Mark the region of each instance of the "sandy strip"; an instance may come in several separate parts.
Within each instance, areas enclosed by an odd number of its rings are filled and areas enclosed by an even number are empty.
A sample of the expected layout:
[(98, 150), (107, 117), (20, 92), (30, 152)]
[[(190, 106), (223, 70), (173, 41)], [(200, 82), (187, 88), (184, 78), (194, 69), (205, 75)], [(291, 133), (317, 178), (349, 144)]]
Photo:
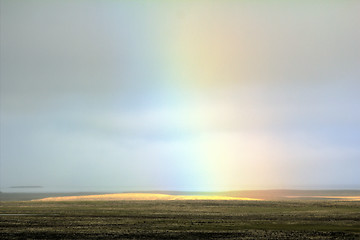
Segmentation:
[(264, 199), (248, 198), (231, 197), (223, 196), (195, 196), (173, 195), (161, 194), (139, 193), (120, 193), (118, 194), (111, 194), (95, 195), (75, 196), (53, 197), (45, 198), (31, 201), (96, 201), (100, 200), (105, 201), (133, 200), (244, 200), (249, 201), (260, 200)]

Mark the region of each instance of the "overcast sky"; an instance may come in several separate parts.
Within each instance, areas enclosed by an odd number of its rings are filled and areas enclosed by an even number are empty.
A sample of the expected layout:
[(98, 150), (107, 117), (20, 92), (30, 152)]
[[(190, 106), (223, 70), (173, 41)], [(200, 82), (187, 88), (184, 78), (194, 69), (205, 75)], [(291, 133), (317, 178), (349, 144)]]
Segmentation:
[(1, 133), (0, 186), (2, 191), (8, 191), (10, 186), (39, 185), (51, 190), (62, 189), (118, 191), (139, 190), (202, 190), (207, 191), (278, 188), (360, 188), (360, 1), (203, 1), (81, 1), (1, 0), (0, 58), (1, 90)]

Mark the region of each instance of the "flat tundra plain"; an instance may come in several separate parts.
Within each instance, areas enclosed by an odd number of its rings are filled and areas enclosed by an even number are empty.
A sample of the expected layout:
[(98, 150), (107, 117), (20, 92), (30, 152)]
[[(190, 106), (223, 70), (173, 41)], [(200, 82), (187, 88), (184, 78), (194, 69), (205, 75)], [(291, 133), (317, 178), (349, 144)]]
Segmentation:
[(6, 201), (0, 202), (0, 239), (360, 239), (360, 201), (312, 201), (308, 200), (280, 201), (253, 201), (211, 200), (169, 201), (154, 200), (154, 201), (48, 201), (41, 202), (33, 201)]

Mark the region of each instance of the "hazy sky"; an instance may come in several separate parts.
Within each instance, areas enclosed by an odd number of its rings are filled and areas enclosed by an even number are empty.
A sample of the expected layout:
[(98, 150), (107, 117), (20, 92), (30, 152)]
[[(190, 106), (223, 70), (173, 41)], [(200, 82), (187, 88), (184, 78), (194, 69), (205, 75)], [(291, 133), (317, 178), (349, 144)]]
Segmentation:
[(111, 190), (115, 191), (136, 190), (202, 190), (207, 191), (268, 188), (360, 188), (360, 1), (225, 1), (79, 1), (1, 0), (1, 117), (0, 186), (4, 192), (12, 185), (40, 185), (50, 189)]

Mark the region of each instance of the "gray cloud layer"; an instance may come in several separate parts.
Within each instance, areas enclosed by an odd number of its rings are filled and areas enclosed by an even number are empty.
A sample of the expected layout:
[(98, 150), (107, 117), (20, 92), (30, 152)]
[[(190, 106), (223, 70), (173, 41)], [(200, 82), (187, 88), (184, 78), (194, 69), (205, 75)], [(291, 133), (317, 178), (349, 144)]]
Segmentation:
[[(359, 107), (360, 71), (360, 30), (358, 26), (360, 5), (357, 1), (289, 3), (277, 1), (269, 3), (230, 2), (166, 3), (160, 1), (155, 3), (99, 1), (37, 1), (1, 0), (1, 123), (1, 187), (16, 185), (82, 186), (86, 185), (109, 186), (130, 186), (142, 188), (194, 189), (205, 186), (192, 181), (198, 175), (184, 159), (192, 158), (192, 146), (230, 145), (229, 150), (243, 149), (251, 163), (237, 163), (245, 168), (268, 176), (268, 181), (258, 181), (248, 176), (246, 185), (229, 167), (229, 174), (239, 181), (230, 187), (226, 181), (219, 182), (229, 188), (239, 188), (245, 185), (271, 187), (360, 185), (355, 169), (359, 169), (360, 119)], [(266, 161), (273, 166), (273, 173), (262, 172), (255, 166)], [(202, 78), (178, 80), (190, 72)], [(268, 148), (256, 149), (257, 141)], [(183, 185), (173, 178), (188, 179)], [(269, 159), (256, 155), (261, 150)], [(186, 61), (180, 61), (178, 55), (185, 56)], [(207, 64), (203, 64), (203, 59), (211, 58)], [(272, 179), (272, 174), (277, 174), (279, 179)], [(234, 164), (231, 159), (223, 165)]]

